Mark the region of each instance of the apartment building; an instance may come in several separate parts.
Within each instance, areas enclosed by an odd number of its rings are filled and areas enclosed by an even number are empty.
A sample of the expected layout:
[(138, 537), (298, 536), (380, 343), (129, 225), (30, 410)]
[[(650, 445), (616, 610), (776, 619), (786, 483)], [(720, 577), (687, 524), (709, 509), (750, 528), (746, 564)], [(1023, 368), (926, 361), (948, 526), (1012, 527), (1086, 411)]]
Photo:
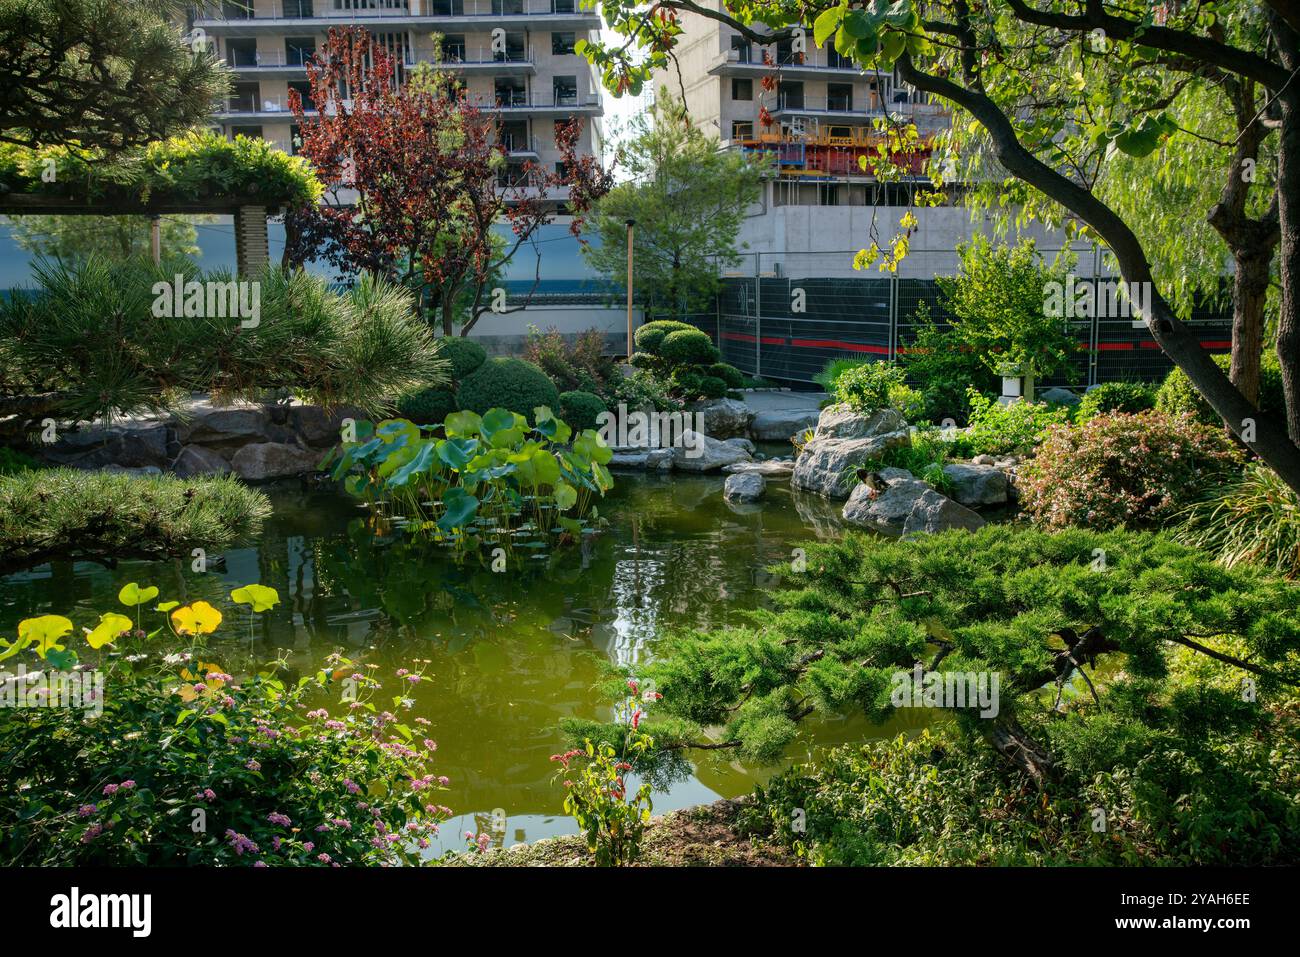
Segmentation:
[(574, 44), (600, 31), (600, 17), (580, 8), (579, 0), (228, 0), (195, 8), (190, 26), (203, 32), (235, 74), (232, 95), (215, 119), (225, 134), (259, 136), (292, 153), (300, 142), (288, 102), (289, 91), (297, 89), (311, 113), (305, 63), (325, 42), (329, 28), (341, 25), (364, 25), (393, 56), (399, 75), (416, 64), (435, 60), (436, 42), (441, 43), (441, 66), (463, 83), (470, 101), (499, 115), (499, 134), (509, 153), (502, 180), (517, 181), (527, 161), (552, 169), (562, 161), (555, 143), (555, 125), (578, 115), (586, 120), (580, 149), (600, 154), (601, 89), (586, 60), (574, 52)]
[[(680, 16), (684, 32), (677, 50), (678, 67), (665, 70), (656, 77), (656, 91), (683, 97), (695, 122), (718, 137), (726, 147), (769, 154), (777, 173), (769, 187), (769, 199), (776, 205), (873, 205), (898, 203), (900, 187), (881, 184), (860, 169), (857, 160), (881, 141), (874, 124), (889, 115), (914, 122), (922, 136), (946, 128), (950, 114), (888, 73), (862, 70), (836, 52), (831, 43), (817, 48), (809, 27), (801, 40), (788, 39), (769, 47), (753, 44), (733, 28), (689, 11)], [(919, 183), (924, 156), (918, 156), (909, 178)], [(705, 0), (709, 8), (719, 9), (721, 0)], [(775, 87), (765, 88), (764, 77), (770, 77)]]

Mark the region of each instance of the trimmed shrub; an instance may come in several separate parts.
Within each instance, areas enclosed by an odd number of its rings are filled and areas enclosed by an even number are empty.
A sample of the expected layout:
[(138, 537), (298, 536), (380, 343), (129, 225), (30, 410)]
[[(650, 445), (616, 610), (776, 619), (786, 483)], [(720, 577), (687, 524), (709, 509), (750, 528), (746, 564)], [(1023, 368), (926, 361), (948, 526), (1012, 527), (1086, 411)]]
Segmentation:
[(637, 350), (654, 355), (659, 355), (662, 342), (671, 333), (682, 331), (699, 331), (693, 326), (683, 322), (664, 320), (659, 320), (643, 324), (634, 332), (634, 343)]
[(560, 418), (573, 429), (575, 433), (588, 429), (597, 429), (599, 415), (607, 410), (606, 403), (598, 396), (588, 392), (575, 390), (562, 393), (559, 398)]
[(718, 362), (709, 367), (708, 374), (723, 380), (728, 389), (741, 389), (744, 385), (744, 375), (738, 368), (723, 362)]
[(727, 391), (727, 383), (719, 377), (711, 375), (703, 375), (699, 381), (699, 390), (702, 397), (707, 398), (721, 398), (725, 396)]
[(1241, 466), (1240, 454), (1221, 429), (1198, 422), (1191, 416), (1172, 417), (1155, 411), (1132, 415), (1121, 413), (1099, 416), (1075, 426), (1060, 425), (1049, 428), (1037, 454), (1020, 481), (1022, 509), (1038, 523), (1053, 529), (1076, 525), (1102, 530), (1120, 526), (1157, 526), (1197, 498), (1208, 486), (1228, 480)]
[[(1183, 371), (1175, 367), (1169, 373), (1157, 392), (1155, 408), (1170, 415), (1192, 414), (1200, 421), (1212, 425), (1221, 425), (1221, 420)], [(1261, 360), (1259, 400), (1257, 404), (1261, 411), (1268, 413), (1285, 414), (1285, 402), (1280, 365), (1274, 352), (1266, 352)], [(1227, 374), (1230, 369), (1231, 357), (1227, 354), (1213, 356), (1216, 364)]]
[(693, 327), (671, 332), (661, 341), (658, 354), (666, 361), (676, 364), (705, 365), (715, 363), (720, 359), (720, 354), (706, 333)]
[(495, 407), (501, 407), (531, 417), (535, 408), (543, 405), (554, 409), (559, 407), (560, 396), (556, 386), (539, 367), (522, 359), (507, 357), (497, 357), (488, 360), (462, 383), (457, 394), (457, 402), (460, 408), (482, 414)]
[(420, 425), (439, 425), (445, 420), (446, 416), (459, 409), (455, 393), (449, 389), (434, 387), (427, 387), (403, 396), (396, 405), (400, 416)]
[(1109, 382), (1090, 390), (1082, 398), (1076, 412), (1077, 421), (1084, 421), (1098, 415), (1118, 412), (1132, 414), (1152, 410), (1155, 406), (1155, 390), (1147, 384), (1130, 382)]
[(487, 353), (479, 343), (469, 338), (453, 336), (439, 338), (439, 357), (448, 361), (452, 381), (459, 383), (481, 367), (487, 359)]

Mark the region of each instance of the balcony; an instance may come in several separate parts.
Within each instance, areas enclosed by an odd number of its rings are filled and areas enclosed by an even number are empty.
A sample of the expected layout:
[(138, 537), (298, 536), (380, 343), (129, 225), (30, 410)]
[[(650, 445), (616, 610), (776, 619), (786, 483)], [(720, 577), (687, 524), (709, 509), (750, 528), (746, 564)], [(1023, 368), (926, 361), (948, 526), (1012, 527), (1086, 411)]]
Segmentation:
[(599, 95), (568, 95), (534, 96), (530, 98), (526, 93), (508, 92), (499, 93), (495, 98), (472, 97), (470, 101), (483, 110), (500, 112), (504, 114), (529, 115), (534, 114), (560, 116), (578, 115), (599, 116), (603, 111)]
[(831, 78), (890, 77), (889, 73), (878, 71), (864, 71), (830, 51), (814, 50), (802, 56), (791, 54), (779, 54), (774, 50), (769, 51), (777, 65), (763, 63), (761, 50), (756, 48), (752, 52), (742, 49), (727, 51), (715, 58), (708, 71), (710, 75), (757, 78), (774, 72), (779, 68), (781, 78), (789, 80), (823, 80)]
[[(872, 95), (853, 101), (846, 97), (836, 96), (819, 98), (798, 94), (778, 94), (776, 106), (769, 111), (774, 117), (807, 116), (832, 118), (877, 117), (885, 115), (880, 98)], [(898, 109), (890, 108), (889, 113), (910, 112), (908, 104), (899, 104)]]
[(323, 33), (332, 25), (343, 23), (390, 28), (432, 27), (441, 32), (457, 28), (486, 31), (490, 28), (530, 28), (542, 31), (569, 29), (580, 31), (600, 29), (602, 20), (595, 12), (581, 10), (576, 0), (521, 0), (503, 3), (499, 0), (404, 0), (316, 0), (312, 4), (296, 0), (255, 0), (246, 6), (232, 3), (212, 4), (201, 10), (194, 24), (212, 35), (230, 37), (248, 37), (281, 35), (287, 32)]

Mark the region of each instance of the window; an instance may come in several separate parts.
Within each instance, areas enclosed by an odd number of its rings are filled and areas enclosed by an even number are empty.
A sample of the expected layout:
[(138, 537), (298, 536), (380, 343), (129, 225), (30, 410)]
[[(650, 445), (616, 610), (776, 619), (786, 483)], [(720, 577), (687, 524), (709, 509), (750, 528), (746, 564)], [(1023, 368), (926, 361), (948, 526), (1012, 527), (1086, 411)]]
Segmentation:
[(553, 79), (554, 102), (556, 106), (576, 106), (578, 98), (577, 76), (558, 76)]
[(753, 98), (753, 84), (751, 79), (732, 78), (732, 83), (731, 96), (733, 100), (740, 101), (751, 101)]
[(298, 155), (302, 147), (303, 143), (300, 126), (293, 124), (290, 128), (290, 151), (292, 155)]
[(227, 39), (225, 43), (227, 65), (233, 67), (249, 67), (258, 65), (258, 59), (255, 39)]
[(251, 19), (253, 15), (253, 0), (223, 0), (222, 9), (224, 18), (229, 20), (240, 19)]
[(551, 9), (551, 13), (576, 13), (575, 0), (552, 0)]
[(308, 37), (306, 38), (285, 38), (285, 45), (286, 65), (303, 65), (314, 55), (316, 44), (315, 38)]
[(521, 15), (525, 13), (524, 6), (524, 0), (493, 0), (492, 5), (492, 11), (493, 15)]
[(283, 16), (287, 18), (306, 19), (314, 17), (313, 0), (283, 0)]
[(525, 36), (521, 33), (507, 33), (505, 37), (505, 51), (495, 51), (492, 58), (498, 62), (521, 62), (527, 60)]
[(551, 37), (553, 55), (567, 55), (575, 53), (576, 34), (572, 32), (552, 32)]
[(840, 54), (834, 47), (833, 43), (828, 43), (826, 47), (827, 59), (827, 66), (834, 69), (855, 69), (851, 60), (847, 57)]
[(495, 96), (499, 106), (523, 106), (527, 104), (527, 94), (523, 78), (517, 77), (496, 78), (494, 84)]
[(441, 44), (441, 55), (444, 62), (453, 63), (464, 62), (466, 54), (466, 41), (464, 35), (449, 35), (443, 37)]
[(260, 91), (260, 84), (254, 83), (235, 83), (232, 87), (232, 95), (228, 102), (230, 112), (255, 112), (259, 109)]
[(429, 14), (435, 16), (462, 16), (464, 13), (464, 7), (463, 0), (426, 0), (429, 5)]
[(737, 140), (747, 140), (753, 138), (753, 121), (737, 122), (732, 123), (732, 139)]
[(793, 40), (788, 39), (778, 41), (775, 58), (777, 63), (782, 65), (787, 64), (803, 62), (803, 55), (799, 53), (795, 53), (793, 47)]
[(232, 139), (238, 136), (244, 136), (250, 138), (261, 138), (263, 134), (261, 126), (240, 126), (231, 126), (230, 131)]
[(752, 45), (745, 37), (738, 35), (733, 35), (730, 39), (730, 50), (737, 51), (739, 63), (752, 63)]
[(289, 90), (298, 92), (301, 99), (303, 111), (310, 111), (315, 109), (314, 103), (311, 97), (311, 87), (309, 82), (305, 81), (290, 81), (287, 85)]
[(570, 167), (568, 163), (564, 161), (559, 161), (555, 163), (555, 174), (561, 178), (561, 179), (568, 180), (570, 176)]
[(851, 111), (853, 107), (853, 89), (852, 84), (828, 84), (827, 91), (828, 96), (827, 109), (833, 111)]
[(508, 152), (521, 152), (529, 149), (528, 125), (526, 121), (511, 121), (500, 124), (499, 137), (501, 143)]
[(804, 86), (802, 82), (794, 82), (786, 81), (779, 84), (778, 101), (781, 109), (804, 109)]

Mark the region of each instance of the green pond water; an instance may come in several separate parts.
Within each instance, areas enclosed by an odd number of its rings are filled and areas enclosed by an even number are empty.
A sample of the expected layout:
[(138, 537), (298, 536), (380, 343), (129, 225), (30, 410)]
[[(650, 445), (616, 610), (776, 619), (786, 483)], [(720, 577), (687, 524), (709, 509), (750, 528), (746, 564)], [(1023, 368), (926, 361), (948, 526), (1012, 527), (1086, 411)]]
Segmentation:
[[(722, 500), (723, 478), (618, 473), (616, 487), (599, 505), (609, 524), (600, 534), (546, 556), (522, 558), (503, 572), (398, 538), (376, 538), (356, 502), (334, 491), (271, 486), (274, 511), (255, 546), (224, 552), (224, 567), (199, 574), (186, 561), (123, 563), (113, 571), (92, 563), (59, 563), (0, 579), (0, 633), (13, 634), (20, 619), (57, 611), (84, 625), (117, 606), (116, 593), (129, 580), (160, 587), (161, 599), (208, 600), (226, 615), (211, 657), (235, 674), (283, 656), (291, 672), (314, 672), (334, 650), (367, 664), (397, 692), (397, 668), (422, 665), (430, 678), (415, 690), (411, 716), (426, 717), (438, 746), (438, 771), (452, 780), (438, 800), (454, 810), (435, 851), (463, 847), (463, 831), (489, 831), (504, 845), (572, 832), (549, 756), (566, 746), (559, 724), (564, 716), (606, 718), (612, 705), (595, 689), (601, 660), (633, 665), (653, 659), (658, 638), (674, 629), (708, 629), (742, 622), (743, 611), (761, 606), (781, 583), (766, 567), (790, 561), (799, 543), (841, 534), (838, 507), (774, 481), (761, 505), (731, 506)], [(746, 793), (775, 769), (748, 765), (721, 750), (692, 756), (690, 771), (654, 793), (655, 813)], [(874, 726), (861, 719), (809, 722), (802, 738), (788, 750), (788, 760), (808, 759), (822, 746), (913, 731), (926, 721), (923, 709), (907, 709), (886, 725)], [(259, 618), (250, 638), (247, 609), (228, 602), (229, 589), (252, 581), (277, 588), (282, 603)]]

